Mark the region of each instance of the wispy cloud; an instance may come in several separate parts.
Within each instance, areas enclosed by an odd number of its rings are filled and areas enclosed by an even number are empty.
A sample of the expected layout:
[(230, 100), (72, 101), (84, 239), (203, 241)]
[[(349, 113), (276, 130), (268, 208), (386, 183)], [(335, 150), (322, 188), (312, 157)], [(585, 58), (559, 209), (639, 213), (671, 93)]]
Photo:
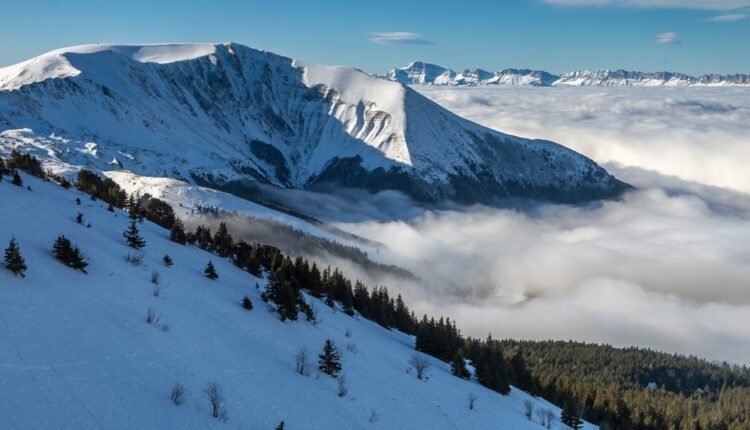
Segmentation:
[(745, 13), (732, 13), (728, 14), (724, 14), (713, 17), (707, 20), (709, 21), (720, 22), (734, 22), (746, 19), (749, 15)]
[(649, 8), (668, 8), (691, 9), (718, 10), (730, 10), (750, 6), (750, 0), (540, 0), (546, 3), (567, 6), (609, 6), (626, 7)]
[(372, 32), (368, 34), (371, 42), (378, 44), (404, 44), (427, 45), (433, 45), (435, 43), (422, 37), (422, 35), (418, 33), (408, 32)]
[(674, 32), (665, 32), (657, 34), (656, 39), (657, 44), (669, 45), (674, 44), (679, 44), (681, 43), (678, 38), (678, 34)]

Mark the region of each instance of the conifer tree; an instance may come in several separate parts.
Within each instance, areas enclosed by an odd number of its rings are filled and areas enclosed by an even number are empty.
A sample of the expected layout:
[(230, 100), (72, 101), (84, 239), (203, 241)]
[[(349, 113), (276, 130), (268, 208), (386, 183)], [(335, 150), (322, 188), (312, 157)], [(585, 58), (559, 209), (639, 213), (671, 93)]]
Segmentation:
[(575, 430), (582, 429), (583, 425), (583, 420), (578, 416), (576, 411), (571, 402), (567, 402), (561, 412), (561, 416), (560, 421), (564, 424)]
[(340, 353), (332, 340), (328, 338), (325, 342), (322, 353), (319, 356), (319, 369), (325, 373), (334, 377), (336, 377), (342, 369), (340, 358)]
[(171, 257), (169, 255), (165, 255), (163, 258), (163, 263), (166, 267), (170, 267), (173, 265), (173, 261)]
[(184, 226), (183, 222), (177, 217), (173, 222), (170, 234), (170, 239), (175, 242), (184, 245), (187, 241), (186, 232), (185, 234)]
[(53, 255), (64, 264), (76, 270), (80, 270), (84, 273), (87, 273), (85, 269), (88, 265), (88, 263), (83, 256), (79, 248), (71, 243), (69, 239), (61, 235), (55, 241), (53, 245)]
[(243, 298), (242, 303), (242, 307), (247, 310), (251, 310), (253, 309), (253, 305), (252, 302), (249, 297), (245, 295)]
[(1, 156), (0, 158), (0, 180), (2, 180), (2, 176), (6, 173), (6, 167), (5, 162)]
[(83, 224), (83, 217), (82, 213), (78, 212), (78, 213), (75, 220), (77, 224)]
[(276, 430), (285, 430), (285, 422), (283, 421), (281, 421), (279, 425), (274, 429)]
[(229, 233), (225, 222), (221, 222), (217, 231), (213, 239), (212, 246), (215, 251), (220, 255), (225, 257), (230, 255), (232, 251), (234, 245), (232, 236)]
[(6, 268), (16, 276), (25, 277), (26, 266), (15, 238), (12, 238), (8, 246), (5, 251), (4, 262)]
[(12, 184), (18, 186), (22, 186), (23, 184), (22, 180), (17, 170), (15, 170), (13, 171), (12, 180)]
[(78, 196), (75, 200), (76, 205), (80, 205), (81, 203), (80, 197), (79, 199)]
[(137, 249), (142, 249), (146, 244), (144, 239), (139, 235), (139, 231), (136, 224), (136, 222), (133, 218), (130, 223), (129, 227), (123, 234), (127, 242), (128, 246)]
[(465, 359), (461, 351), (459, 351), (454, 358), (451, 363), (451, 372), (453, 375), (463, 379), (468, 379), (470, 376), (465, 364)]
[(214, 266), (211, 261), (209, 261), (204, 271), (205, 276), (210, 279), (213, 280), (217, 279), (219, 276), (216, 271)]

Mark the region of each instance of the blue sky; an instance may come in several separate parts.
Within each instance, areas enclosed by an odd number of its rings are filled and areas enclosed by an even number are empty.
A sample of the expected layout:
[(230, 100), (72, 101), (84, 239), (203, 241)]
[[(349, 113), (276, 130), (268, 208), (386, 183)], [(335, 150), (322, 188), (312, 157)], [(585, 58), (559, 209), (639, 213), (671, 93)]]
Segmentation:
[(464, 2), (435, 0), (428, 2), (401, 0), (238, 1), (222, 0), (205, 1), (177, 0), (156, 1), (4, 0), (0, 30), (0, 65), (9, 65), (59, 47), (87, 43), (223, 42), (231, 41), (316, 63), (349, 65), (373, 72), (382, 72), (413, 60), (422, 60), (454, 68), (477, 67), (492, 70), (509, 67), (527, 67), (559, 72), (582, 68), (622, 68), (648, 71), (667, 70), (698, 74), (710, 72), (750, 74), (750, 0), (479, 0)]

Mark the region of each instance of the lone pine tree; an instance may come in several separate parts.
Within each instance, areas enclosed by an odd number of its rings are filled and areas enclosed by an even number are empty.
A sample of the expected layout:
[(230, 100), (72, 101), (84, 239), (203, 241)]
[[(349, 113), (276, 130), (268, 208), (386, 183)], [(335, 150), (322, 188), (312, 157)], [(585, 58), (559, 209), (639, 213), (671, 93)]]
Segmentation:
[(137, 249), (142, 249), (146, 244), (144, 239), (139, 235), (139, 231), (136, 224), (136, 220), (131, 220), (129, 227), (123, 234), (127, 242), (128, 246)]
[(214, 280), (218, 278), (219, 277), (216, 271), (214, 266), (211, 261), (209, 261), (204, 271), (205, 276), (212, 280)]
[(170, 240), (183, 245), (187, 243), (187, 237), (184, 229), (184, 225), (182, 221), (178, 218), (176, 218), (173, 223), (171, 228), (170, 235)]
[(24, 277), (27, 267), (23, 258), (15, 238), (12, 238), (8, 246), (5, 251), (4, 262), (6, 268), (16, 276)]
[(325, 373), (334, 377), (336, 377), (342, 369), (340, 358), (340, 353), (332, 340), (328, 338), (325, 342), (322, 353), (319, 356), (319, 369)]

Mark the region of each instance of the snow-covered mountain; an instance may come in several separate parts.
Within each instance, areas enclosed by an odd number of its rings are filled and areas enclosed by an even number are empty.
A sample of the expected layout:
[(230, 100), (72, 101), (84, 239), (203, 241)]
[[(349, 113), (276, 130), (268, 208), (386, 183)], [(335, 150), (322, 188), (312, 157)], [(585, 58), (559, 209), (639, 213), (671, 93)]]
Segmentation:
[[(192, 246), (185, 246), (169, 241), (169, 232), (147, 221), (138, 226), (146, 244), (141, 265), (128, 264), (124, 257), (134, 250), (126, 246), (122, 233), (128, 225), (128, 215), (86, 195), (21, 173), (25, 187), (12, 186), (7, 175), (0, 183), (0, 241), (3, 247), (15, 236), (28, 268), (25, 278), (17, 277), (0, 265), (0, 389), (4, 395), (0, 408), (3, 429), (190, 429), (194, 428), (273, 429), (283, 420), (287, 429), (492, 429), (500, 427), (523, 430), (541, 428), (537, 416), (524, 417), (524, 401), (531, 401), (535, 410), (548, 410), (556, 418), (560, 409), (514, 388), (508, 397), (489, 390), (477, 383), (451, 376), (449, 364), (426, 355), (429, 380), (420, 380), (406, 370), (414, 353), (414, 338), (356, 316), (335, 311), (316, 298), (304, 297), (319, 310), (319, 323), (282, 321), (259, 297), (266, 280), (256, 278), (216, 255)], [(332, 339), (343, 352), (343, 374), (347, 377), (348, 393), (339, 397), (336, 379), (316, 371), (317, 355), (326, 339)], [(50, 252), (54, 239), (63, 234), (82, 249), (88, 260), (87, 275), (57, 262)], [(211, 418), (211, 406), (202, 390), (213, 380), (222, 389), (228, 422)], [(302, 347), (310, 350), (311, 370), (306, 377), (295, 372), (295, 355)], [(176, 406), (169, 398), (174, 384), (184, 386), (183, 404)], [(211, 281), (201, 272), (210, 259), (220, 278)], [(244, 295), (256, 304), (251, 312), (239, 306)], [(156, 323), (146, 323), (148, 310), (161, 317)], [(165, 268), (161, 258), (168, 253), (175, 265)], [(477, 397), (474, 410), (466, 405), (469, 394)], [(74, 221), (79, 211), (88, 227)], [(158, 289), (152, 281), (154, 272), (158, 272)], [(553, 429), (568, 428), (555, 421)]]
[[(21, 145), (59, 171), (86, 166), (104, 171), (124, 168), (140, 175), (175, 178), (236, 191), (249, 181), (261, 181), (281, 187), (324, 189), (342, 186), (378, 191), (395, 188), (426, 202), (447, 198), (467, 203), (491, 202), (502, 196), (519, 196), (573, 202), (617, 195), (625, 186), (586, 157), (553, 143), (510, 136), (461, 119), (402, 84), (371, 76), (356, 69), (315, 65), (235, 44), (194, 44), (135, 46), (89, 45), (57, 50), (16, 65), (0, 69), (0, 151)], [(446, 72), (423, 67), (420, 80), (434, 82)], [(484, 71), (464, 72), (465, 81), (486, 79)]]
[(384, 77), (389, 80), (409, 85), (440, 85), (459, 86), (492, 85), (571, 86), (739, 86), (750, 86), (750, 75), (739, 74), (729, 75), (708, 74), (696, 77), (680, 73), (662, 72), (645, 72), (618, 70), (582, 70), (556, 75), (543, 71), (524, 69), (507, 69), (496, 72), (490, 72), (478, 69), (467, 69), (461, 72), (422, 62), (414, 62), (404, 67), (390, 70)]

